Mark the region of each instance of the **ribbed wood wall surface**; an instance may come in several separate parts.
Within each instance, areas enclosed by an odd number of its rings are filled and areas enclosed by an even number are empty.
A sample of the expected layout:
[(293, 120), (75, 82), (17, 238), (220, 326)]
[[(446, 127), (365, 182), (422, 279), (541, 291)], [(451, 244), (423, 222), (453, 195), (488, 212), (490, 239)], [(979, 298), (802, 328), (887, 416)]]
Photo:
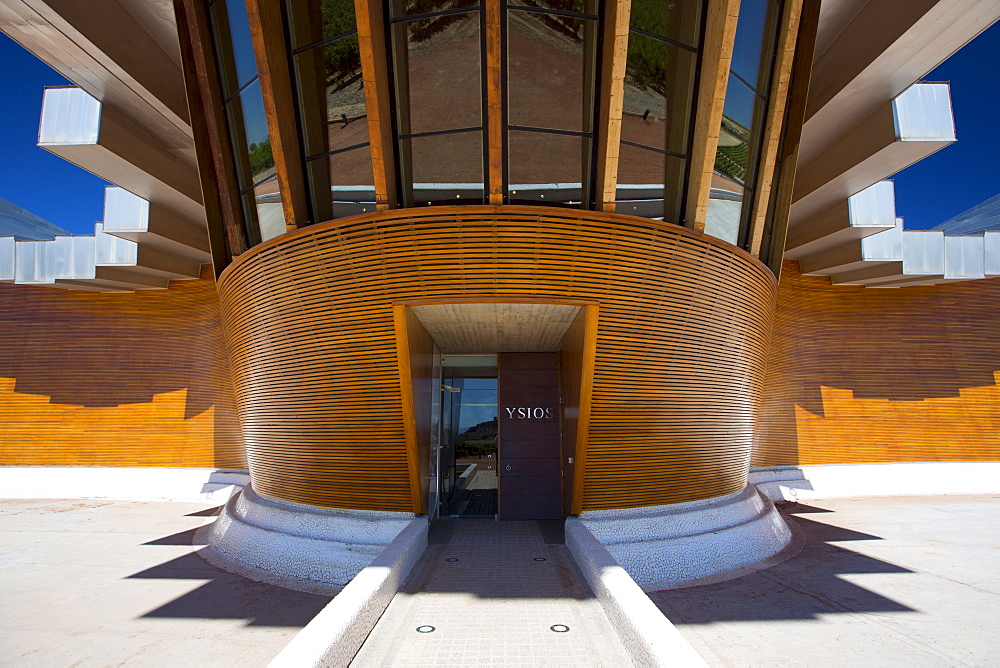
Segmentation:
[(800, 275), (797, 262), (786, 262), (783, 268), (761, 426), (754, 456), (754, 466), (940, 461), (1000, 461), (1000, 278), (934, 286), (886, 289), (831, 285), (827, 278)]
[(765, 267), (734, 247), (679, 227), (625, 216), (532, 207), (466, 207), (398, 211), (335, 221), (299, 230), (251, 249), (228, 267), (219, 280), (234, 381), (255, 489), (271, 497), (323, 506), (413, 511), (410, 497), (391, 301), (462, 296), (599, 301), (600, 311), (591, 422), (582, 504), (584, 509), (620, 508), (688, 501), (739, 491), (746, 482), (774, 303), (775, 281)]
[(236, 413), (214, 280), (208, 267), (199, 280), (173, 282), (168, 289), (118, 294), (102, 294), (0, 283), (0, 466), (147, 466), (247, 468)]

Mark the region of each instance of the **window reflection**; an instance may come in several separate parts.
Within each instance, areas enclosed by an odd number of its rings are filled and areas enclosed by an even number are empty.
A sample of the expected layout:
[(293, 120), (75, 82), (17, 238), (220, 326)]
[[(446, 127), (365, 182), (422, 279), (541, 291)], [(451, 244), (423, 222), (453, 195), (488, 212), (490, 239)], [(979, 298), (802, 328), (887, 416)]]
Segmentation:
[(297, 49), (356, 31), (354, 0), (284, 0), (288, 19), (288, 27), (292, 49)]
[(252, 185), (274, 174), (275, 163), (269, 135), (259, 80), (253, 83), (225, 105), (234, 147), (239, 181), (243, 187)]
[(210, 6), (209, 12), (221, 87), (225, 97), (224, 108), (241, 204), (245, 235), (249, 246), (282, 233), (286, 230), (274, 159), (246, 11), (244, 3), (236, 0), (217, 0)]
[(777, 0), (748, 0), (741, 4), (732, 64), (728, 81), (715, 164), (715, 169), (705, 228), (706, 233), (745, 248), (753, 209), (753, 194), (756, 182), (767, 107), (781, 5)]
[(457, 204), (482, 203), (484, 190), (483, 167), (483, 148), (482, 131), (471, 131), (406, 138), (401, 140), (402, 163), (411, 170), (404, 178), (404, 182), (412, 184), (411, 198), (414, 205)]
[(228, 98), (257, 76), (257, 68), (245, 5), (242, 0), (217, 0), (210, 8), (217, 51), (220, 55), (220, 76), (224, 96)]
[(774, 0), (742, 0), (740, 7), (739, 21), (732, 59), (731, 70), (749, 84), (762, 92), (768, 80), (774, 54), (775, 33), (780, 4)]
[(590, 116), (592, 105), (588, 100), (591, 82), (584, 83), (591, 68), (588, 62), (593, 56), (594, 21), (541, 13), (521, 11), (509, 11), (508, 18), (507, 71), (508, 79), (508, 121), (512, 125), (587, 132), (591, 130)]
[(697, 46), (700, 27), (701, 11), (701, 2), (689, 0), (632, 0), (630, 26), (634, 29), (639, 30), (692, 47)]
[(477, 7), (480, 3), (476, 0), (391, 0), (389, 4), (391, 17), (398, 18), (416, 15), (439, 12), (454, 9)]
[(394, 24), (393, 28), (396, 45), (396, 75), (400, 98), (402, 103), (399, 120), (400, 133), (404, 135), (452, 129), (478, 127), (482, 125), (481, 47), (478, 15), (466, 13)]
[(683, 188), (687, 161), (683, 158), (627, 144), (622, 144), (619, 159), (619, 174), (616, 195), (616, 212), (675, 222), (680, 220)]
[(627, 62), (621, 140), (670, 151), (681, 155), (686, 155), (695, 78), (696, 53), (679, 47), (638, 34), (631, 34), (629, 41), (629, 50)]
[(538, 204), (566, 205), (578, 207), (589, 200), (589, 184), (586, 179), (590, 166), (591, 141), (584, 137), (569, 135), (519, 131), (508, 132), (509, 144), (509, 199), (511, 203), (526, 202)]
[(367, 114), (357, 37), (350, 36), (297, 54), (293, 57), (303, 118), (303, 141), (306, 156), (313, 156), (367, 142)]
[(632, 6), (624, 91), (618, 171), (617, 211), (675, 222), (681, 222), (695, 92), (698, 39), (702, 7), (698, 0), (636, 0)]
[(370, 150), (366, 144), (353, 149), (337, 152), (306, 161), (306, 173), (310, 189), (314, 194), (317, 213), (320, 220), (325, 220), (366, 213), (375, 212), (375, 192)]

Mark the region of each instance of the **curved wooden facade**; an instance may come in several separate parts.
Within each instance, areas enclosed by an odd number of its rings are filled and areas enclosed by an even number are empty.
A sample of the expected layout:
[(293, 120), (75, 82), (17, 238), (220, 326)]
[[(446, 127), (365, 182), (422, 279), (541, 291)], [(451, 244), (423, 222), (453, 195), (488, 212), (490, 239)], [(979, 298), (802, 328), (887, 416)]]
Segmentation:
[(762, 416), (753, 466), (1000, 460), (1000, 282), (1000, 278), (902, 289), (872, 289), (859, 286), (833, 286), (828, 278), (801, 275), (796, 261), (786, 261), (781, 280)]
[(582, 483), (574, 507), (585, 510), (644, 506), (691, 501), (739, 491), (746, 485), (754, 427), (759, 408), (776, 288), (774, 277), (763, 265), (735, 247), (680, 227), (640, 218), (551, 208), (467, 206), (390, 212), (328, 222), (281, 236), (242, 254), (221, 276), (219, 286), (235, 386), (254, 487), (266, 496), (320, 506), (423, 512), (411, 486), (410, 468), (417, 453), (407, 446), (392, 304), (423, 299), (546, 301), (563, 299), (600, 304), (590, 419)]
[(146, 290), (131, 294), (102, 294), (0, 284), (0, 446), (0, 466), (118, 466), (247, 468), (234, 402), (215, 284), (209, 267), (204, 267), (201, 280), (174, 281), (167, 290)]

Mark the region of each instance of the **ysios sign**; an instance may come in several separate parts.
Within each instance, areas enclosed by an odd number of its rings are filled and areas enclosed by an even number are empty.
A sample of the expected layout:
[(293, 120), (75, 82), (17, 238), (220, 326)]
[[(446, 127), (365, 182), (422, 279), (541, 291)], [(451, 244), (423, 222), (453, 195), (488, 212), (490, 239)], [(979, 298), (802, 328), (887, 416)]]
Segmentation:
[(517, 419), (521, 420), (534, 419), (538, 420), (543, 419), (554, 419), (555, 413), (554, 408), (530, 407), (518, 407), (514, 408), (506, 407), (509, 419)]

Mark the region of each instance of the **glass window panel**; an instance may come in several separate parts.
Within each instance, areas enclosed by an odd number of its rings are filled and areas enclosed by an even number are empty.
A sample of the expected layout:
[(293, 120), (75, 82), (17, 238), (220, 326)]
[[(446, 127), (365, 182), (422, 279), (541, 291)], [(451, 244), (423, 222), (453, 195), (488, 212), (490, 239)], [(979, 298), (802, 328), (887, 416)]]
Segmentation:
[(238, 177), (240, 188), (244, 189), (274, 174), (274, 160), (267, 125), (260, 85), (260, 81), (255, 81), (235, 98), (226, 103), (226, 111), (230, 126), (230, 134), (233, 144)]
[(519, 202), (566, 204), (577, 206), (589, 201), (588, 193), (591, 141), (584, 137), (520, 131), (510, 131), (508, 135), (509, 141), (509, 199), (512, 203)]
[(212, 20), (220, 64), (220, 74), (224, 96), (229, 97), (258, 74), (245, 5), (242, 0), (218, 0), (211, 7)]
[(686, 164), (684, 159), (622, 143), (620, 147), (618, 178), (616, 197), (616, 212), (665, 220), (669, 222), (680, 222)]
[(691, 46), (697, 47), (702, 10), (700, 0), (632, 0), (630, 26)]
[(406, 135), (435, 131), (482, 126), (481, 53), (479, 13), (468, 13), (395, 24), (393, 28), (398, 104), (398, 122), (400, 134)]
[(509, 11), (508, 16), (508, 122), (513, 125), (590, 132), (593, 106), (593, 69), (596, 34), (596, 21), (520, 11)]
[(598, 2), (595, 0), (511, 0), (508, 4), (512, 6), (518, 5), (573, 12), (589, 14), (596, 14), (598, 10)]
[(367, 115), (357, 37), (352, 36), (293, 55), (296, 75), (305, 153), (309, 157), (368, 142)]
[(459, 8), (470, 8), (479, 6), (478, 0), (390, 0), (390, 14), (392, 18), (398, 18), (408, 16), (435, 12)]
[(408, 194), (409, 205), (479, 203), (483, 201), (484, 184), (483, 171), (483, 143), (481, 131), (475, 131), (401, 139), (401, 162), (404, 168), (403, 183), (413, 185)]
[(625, 140), (686, 155), (694, 88), (696, 55), (690, 51), (634, 33), (629, 36), (629, 50), (627, 62), (621, 138)]
[(252, 206), (256, 216), (248, 216), (251, 226), (255, 217), (259, 232), (258, 242), (263, 242), (286, 232), (285, 221), (277, 178), (273, 177), (256, 186), (244, 195), (245, 204), (249, 210)]
[(728, 196), (719, 196), (714, 190), (709, 200), (706, 218), (705, 233), (716, 238), (726, 241), (735, 245), (738, 237), (742, 206), (742, 196), (733, 200)]
[(762, 92), (766, 92), (766, 83), (771, 67), (775, 45), (775, 35), (780, 14), (780, 4), (775, 0), (743, 0), (741, 4), (731, 67), (739, 76)]
[(370, 146), (363, 147), (307, 161), (306, 169), (317, 222), (375, 211), (375, 193)]
[(290, 35), (291, 47), (295, 49), (310, 45), (322, 40), (356, 30), (356, 24), (354, 0), (285, 0)]

